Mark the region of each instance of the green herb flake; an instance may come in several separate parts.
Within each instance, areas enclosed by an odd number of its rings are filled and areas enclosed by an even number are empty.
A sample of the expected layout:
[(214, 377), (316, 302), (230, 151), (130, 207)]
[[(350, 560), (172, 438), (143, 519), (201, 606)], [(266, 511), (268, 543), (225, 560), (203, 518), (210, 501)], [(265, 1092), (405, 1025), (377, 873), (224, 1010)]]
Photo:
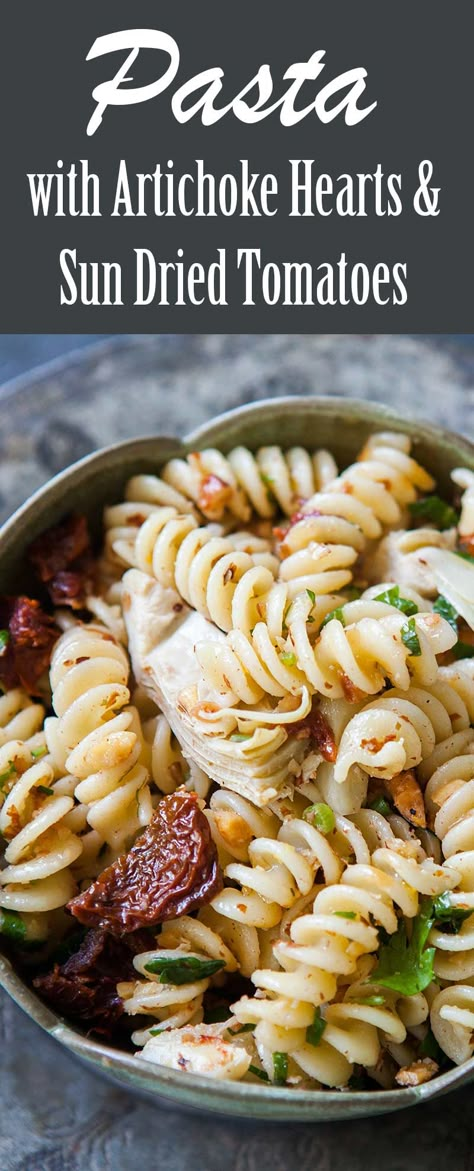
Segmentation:
[(330, 806), (324, 803), (318, 803), (308, 806), (304, 811), (304, 819), (310, 822), (320, 833), (326, 835), (333, 831), (335, 827), (335, 816), (333, 811)]
[(159, 1035), (164, 1032), (165, 1032), (167, 1027), (166, 1023), (165, 1021), (161, 1027), (156, 1027), (149, 1030), (149, 1034), (153, 1037)]
[(201, 960), (195, 956), (186, 956), (174, 957), (157, 955), (154, 959), (145, 965), (145, 970), (153, 974), (160, 974), (160, 983), (180, 985), (195, 981), (209, 978), (225, 966), (224, 962), (219, 960)]
[(320, 1007), (316, 1007), (314, 1017), (312, 1024), (306, 1028), (306, 1042), (316, 1048), (320, 1043), (326, 1026), (326, 1020), (322, 1017)]
[(450, 892), (445, 892), (434, 899), (433, 915), (436, 925), (441, 924), (444, 930), (451, 934), (457, 934), (459, 931), (464, 920), (470, 917), (474, 912), (474, 908), (458, 906), (452, 903), (451, 899)]
[(345, 618), (343, 610), (343, 607), (339, 607), (326, 615), (321, 624), (320, 631), (332, 620), (336, 620), (340, 622), (345, 627)]
[(401, 629), (401, 638), (410, 655), (415, 657), (421, 655), (421, 647), (417, 632), (414, 617), (408, 619), (408, 621)]
[(454, 607), (444, 596), (439, 595), (434, 603), (433, 610), (446, 620), (457, 634), (458, 629), (457, 624), (457, 620), (458, 614)]
[(5, 629), (0, 629), (0, 655), (3, 654), (7, 647), (10, 639), (9, 631)]
[(396, 608), (409, 617), (418, 613), (418, 606), (412, 601), (401, 596), (399, 586), (397, 585), (375, 596), (374, 601), (382, 602)]
[(315, 592), (308, 588), (307, 587), (306, 591), (312, 605), (314, 606), (316, 599), (316, 597)]
[(461, 640), (459, 640), (456, 645), (452, 648), (452, 652), (454, 656), (457, 660), (465, 659), (474, 657), (474, 647), (466, 643)]
[(242, 742), (251, 739), (252, 735), (251, 733), (247, 734), (241, 733), (234, 733), (229, 737), (230, 741), (235, 742)]
[(459, 518), (457, 513), (453, 507), (436, 495), (431, 495), (409, 504), (409, 509), (414, 519), (418, 521), (428, 522), (436, 526), (441, 530), (444, 530), (457, 525)]
[(24, 943), (26, 936), (26, 926), (25, 922), (20, 915), (15, 912), (6, 910), (0, 908), (0, 933), (16, 943)]
[(433, 922), (433, 900), (425, 897), (421, 903), (419, 914), (412, 920), (412, 934), (408, 942), (405, 919), (400, 921), (397, 931), (389, 937), (388, 942), (382, 944), (378, 956), (378, 963), (368, 982), (383, 986), (398, 992), (404, 996), (411, 996), (423, 991), (430, 984), (434, 977), (433, 965), (435, 954), (435, 947), (425, 947)]
[(459, 550), (455, 550), (455, 554), (459, 557), (469, 562), (474, 564), (474, 555), (462, 550), (457, 549)]
[(355, 920), (357, 917), (356, 912), (352, 911), (335, 911), (334, 914), (339, 917), (349, 920)]
[(45, 785), (40, 784), (36, 786), (38, 791), (47, 796), (54, 795), (54, 789)]
[(387, 798), (382, 795), (379, 795), (372, 800), (369, 805), (368, 808), (386, 817), (393, 811)]
[(261, 1080), (265, 1082), (269, 1082), (270, 1080), (266, 1072), (260, 1069), (256, 1065), (250, 1064), (248, 1068), (248, 1071)]
[(233, 1029), (229, 1028), (227, 1031), (230, 1035), (235, 1036), (246, 1033), (253, 1032), (256, 1027), (254, 1023), (250, 1022)]
[(273, 1060), (273, 1078), (274, 1084), (282, 1086), (286, 1084), (288, 1073), (288, 1057), (286, 1053), (280, 1052), (274, 1052), (272, 1056)]
[(296, 655), (292, 652), (282, 652), (279, 656), (281, 661), (284, 665), (291, 666), (296, 666)]

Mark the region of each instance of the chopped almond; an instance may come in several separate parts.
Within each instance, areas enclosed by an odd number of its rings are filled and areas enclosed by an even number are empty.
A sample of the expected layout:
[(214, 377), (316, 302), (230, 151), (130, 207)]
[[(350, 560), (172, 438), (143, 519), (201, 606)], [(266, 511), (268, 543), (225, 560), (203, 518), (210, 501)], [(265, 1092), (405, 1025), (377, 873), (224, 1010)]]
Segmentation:
[(426, 814), (422, 790), (412, 770), (408, 770), (391, 779), (385, 781), (385, 786), (391, 797), (396, 808), (409, 823), (421, 828), (426, 828)]
[(428, 1081), (438, 1073), (439, 1068), (436, 1062), (430, 1058), (428, 1057), (414, 1062), (409, 1066), (401, 1068), (395, 1076), (395, 1080), (397, 1084), (403, 1087), (418, 1086)]

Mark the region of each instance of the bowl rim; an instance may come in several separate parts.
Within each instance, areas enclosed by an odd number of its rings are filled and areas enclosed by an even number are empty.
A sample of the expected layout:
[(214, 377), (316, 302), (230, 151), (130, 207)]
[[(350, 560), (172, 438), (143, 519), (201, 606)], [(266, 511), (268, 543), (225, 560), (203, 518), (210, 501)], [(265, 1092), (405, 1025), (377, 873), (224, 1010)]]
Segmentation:
[[(169, 1103), (225, 1115), (298, 1122), (321, 1121), (334, 1108), (333, 1118), (353, 1118), (369, 1113), (380, 1114), (402, 1109), (443, 1094), (472, 1080), (474, 1073), (474, 1058), (437, 1076), (423, 1085), (390, 1090), (344, 1091), (327, 1089), (319, 1091), (222, 1081), (197, 1075), (190, 1075), (144, 1061), (140, 1056), (108, 1046), (77, 1031), (44, 1004), (15, 971), (9, 960), (0, 955), (0, 984), (11, 998), (44, 1030), (87, 1064), (120, 1081), (124, 1087)], [(62, 470), (39, 487), (0, 527), (0, 549), (14, 534), (19, 523), (37, 506), (54, 497), (58, 486), (80, 476), (92, 480), (105, 458), (125, 452), (132, 458), (148, 458), (162, 446), (164, 461), (171, 450), (178, 455), (205, 443), (211, 447), (213, 435), (238, 423), (267, 414), (285, 415), (290, 409), (299, 414), (325, 412), (329, 407), (333, 415), (338, 404), (344, 418), (356, 422), (366, 421), (370, 430), (381, 426), (410, 434), (416, 443), (418, 429), (431, 445), (451, 443), (474, 462), (474, 443), (467, 438), (437, 424), (429, 423), (414, 416), (401, 418), (389, 405), (341, 396), (288, 396), (268, 398), (233, 408), (200, 425), (182, 438), (174, 436), (144, 436), (101, 447)]]

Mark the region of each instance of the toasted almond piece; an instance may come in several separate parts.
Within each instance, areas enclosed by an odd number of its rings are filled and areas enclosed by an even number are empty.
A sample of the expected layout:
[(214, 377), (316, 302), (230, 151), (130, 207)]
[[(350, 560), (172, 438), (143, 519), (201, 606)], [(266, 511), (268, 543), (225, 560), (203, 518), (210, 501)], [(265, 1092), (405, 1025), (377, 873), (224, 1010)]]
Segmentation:
[(438, 1073), (439, 1068), (436, 1062), (430, 1058), (428, 1057), (413, 1062), (410, 1066), (402, 1067), (395, 1076), (395, 1080), (397, 1084), (404, 1087), (411, 1086), (418, 1086), (428, 1081)]
[(403, 772), (389, 780), (385, 780), (385, 785), (397, 809), (409, 823), (422, 828), (426, 828), (426, 814), (422, 790), (412, 770)]

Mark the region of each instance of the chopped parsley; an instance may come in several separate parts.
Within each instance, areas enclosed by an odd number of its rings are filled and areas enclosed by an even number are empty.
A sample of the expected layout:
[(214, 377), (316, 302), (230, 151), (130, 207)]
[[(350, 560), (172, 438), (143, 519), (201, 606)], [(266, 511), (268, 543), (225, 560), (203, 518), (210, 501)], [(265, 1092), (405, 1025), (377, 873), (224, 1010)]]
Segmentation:
[(444, 1056), (432, 1031), (429, 1028), (419, 1047), (419, 1057), (428, 1057), (436, 1061), (438, 1065), (442, 1064), (444, 1060)]
[(457, 549), (459, 550), (455, 550), (455, 554), (459, 557), (471, 563), (474, 563), (474, 555), (462, 550)]
[(369, 1006), (381, 1006), (385, 1004), (385, 1000), (384, 996), (380, 995), (375, 995), (362, 998), (358, 998), (356, 1003), (359, 1004)]
[(37, 759), (43, 756), (47, 753), (47, 749), (46, 744), (36, 749), (31, 749), (31, 755), (33, 759)]
[(10, 634), (9, 636), (9, 631), (5, 629), (0, 629), (0, 654), (3, 654), (6, 649), (9, 642)]
[(434, 977), (433, 965), (435, 953), (435, 947), (425, 947), (434, 920), (433, 913), (433, 901), (430, 897), (422, 899), (419, 913), (412, 921), (411, 937), (408, 942), (405, 919), (400, 921), (397, 931), (388, 937), (388, 941), (383, 943), (379, 951), (377, 966), (367, 982), (383, 986), (398, 992), (404, 996), (411, 996), (423, 991), (431, 982)]
[(411, 656), (421, 656), (421, 647), (417, 632), (414, 618), (412, 616), (404, 625), (401, 629), (401, 638), (403, 643)]
[(307, 807), (304, 811), (304, 819), (309, 822), (324, 835), (329, 834), (335, 827), (335, 816), (333, 811), (330, 806), (324, 803), (317, 803)]
[(307, 587), (306, 591), (309, 598), (313, 606), (314, 606), (316, 599), (316, 597), (315, 592), (308, 588)]
[(313, 1021), (311, 1025), (306, 1028), (306, 1041), (313, 1046), (316, 1047), (320, 1044), (326, 1025), (326, 1021), (322, 1016), (320, 1006), (316, 1007)]
[(236, 733), (231, 735), (229, 739), (234, 742), (242, 742), (247, 740), (251, 738), (252, 734), (251, 733), (247, 734), (241, 733)]
[(251, 1022), (241, 1025), (234, 1029), (229, 1028), (227, 1031), (230, 1035), (235, 1036), (249, 1032), (253, 1032), (255, 1028), (255, 1024)]
[(0, 791), (8, 781), (12, 779), (16, 774), (15, 766), (13, 761), (9, 761), (9, 768), (4, 773), (0, 775)]
[(54, 795), (54, 789), (45, 785), (40, 784), (36, 786), (38, 791), (47, 796)]
[(224, 962), (219, 960), (202, 960), (195, 956), (183, 956), (175, 957), (158, 955), (145, 966), (145, 970), (153, 974), (160, 974), (160, 983), (180, 985), (197, 980), (202, 980), (210, 977), (225, 966)]
[(321, 624), (321, 631), (332, 619), (338, 620), (345, 627), (345, 617), (343, 611), (343, 607), (339, 607), (326, 615)]
[(349, 920), (355, 920), (357, 916), (355, 911), (335, 911), (334, 914), (339, 917)]
[(442, 925), (443, 929), (451, 934), (457, 934), (459, 931), (464, 920), (470, 917), (474, 912), (474, 908), (458, 906), (452, 903), (451, 899), (450, 892), (445, 892), (434, 899), (433, 916), (436, 925)]
[(288, 1072), (288, 1057), (286, 1053), (280, 1052), (274, 1052), (272, 1056), (273, 1058), (273, 1080), (275, 1085), (285, 1085), (287, 1080)]
[(206, 1009), (204, 1016), (204, 1021), (209, 1024), (222, 1022), (228, 1020), (231, 1015), (228, 1005), (215, 1005)]
[(437, 526), (441, 531), (457, 525), (459, 517), (456, 511), (453, 507), (436, 495), (431, 495), (409, 504), (409, 509), (413, 517), (418, 521), (430, 522), (432, 524)]
[(433, 610), (446, 620), (457, 634), (458, 629), (457, 624), (457, 620), (458, 614), (454, 607), (444, 596), (439, 595), (434, 603)]
[(412, 601), (401, 596), (399, 586), (397, 585), (389, 589), (382, 592), (374, 598), (374, 601), (382, 602), (398, 609), (407, 616), (411, 616), (418, 613), (418, 606)]

